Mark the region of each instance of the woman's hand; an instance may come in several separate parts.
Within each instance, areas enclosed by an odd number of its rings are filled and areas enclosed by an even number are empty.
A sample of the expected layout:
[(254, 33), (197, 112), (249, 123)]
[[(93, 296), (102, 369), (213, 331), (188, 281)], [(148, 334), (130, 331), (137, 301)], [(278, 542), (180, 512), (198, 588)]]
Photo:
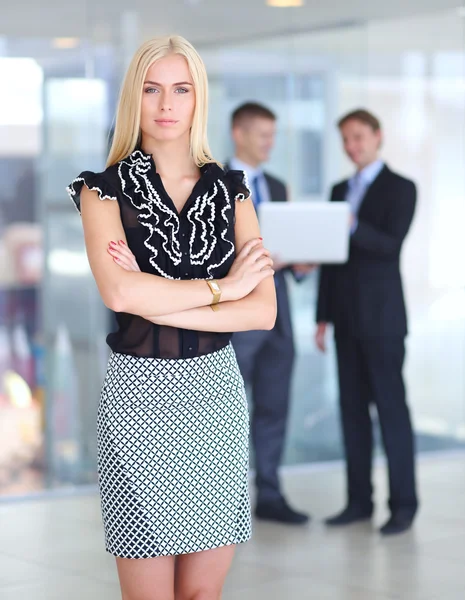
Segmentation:
[(264, 280), (274, 275), (273, 265), (273, 261), (268, 250), (263, 247), (262, 238), (256, 238), (247, 242), (236, 257), (227, 276), (221, 280), (222, 294), (222, 300), (238, 300), (244, 298), (249, 294)]
[(124, 269), (128, 271), (140, 272), (140, 269), (137, 263), (136, 259), (134, 255), (122, 239), (118, 243), (110, 242), (108, 249), (109, 254), (110, 254), (115, 262)]
[[(257, 238), (247, 242), (237, 256), (227, 276), (221, 280), (222, 296), (222, 301), (242, 299), (250, 293), (265, 279), (272, 276), (276, 272), (272, 269), (273, 263), (269, 251), (264, 248), (261, 239)], [(117, 264), (127, 271), (140, 271), (135, 256), (121, 239), (118, 243), (110, 242), (107, 250)]]

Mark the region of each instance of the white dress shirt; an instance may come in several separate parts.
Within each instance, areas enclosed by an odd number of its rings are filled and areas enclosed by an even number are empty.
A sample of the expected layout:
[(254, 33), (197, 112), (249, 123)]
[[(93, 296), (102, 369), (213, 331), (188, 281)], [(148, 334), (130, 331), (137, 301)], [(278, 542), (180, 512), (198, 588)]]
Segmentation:
[(357, 217), (360, 206), (365, 195), (369, 187), (377, 177), (379, 175), (385, 164), (382, 160), (378, 159), (365, 167), (358, 172), (348, 180), (348, 189), (346, 199), (350, 206), (351, 212), (354, 216), (355, 220), (351, 230), (352, 234), (356, 230), (358, 222)]

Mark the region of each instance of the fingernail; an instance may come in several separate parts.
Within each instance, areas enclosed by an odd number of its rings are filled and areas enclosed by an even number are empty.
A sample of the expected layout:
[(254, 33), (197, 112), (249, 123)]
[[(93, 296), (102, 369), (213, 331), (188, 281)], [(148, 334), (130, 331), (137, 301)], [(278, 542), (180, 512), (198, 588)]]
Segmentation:
[(114, 246), (118, 246), (117, 245), (113, 240), (112, 242), (111, 240), (110, 245)]
[(120, 262), (120, 259), (116, 257), (113, 258), (113, 259), (118, 262)]
[(119, 240), (119, 242), (121, 245), (125, 245), (125, 242), (123, 240)]
[(263, 238), (261, 237), (258, 238), (261, 240), (263, 240)]

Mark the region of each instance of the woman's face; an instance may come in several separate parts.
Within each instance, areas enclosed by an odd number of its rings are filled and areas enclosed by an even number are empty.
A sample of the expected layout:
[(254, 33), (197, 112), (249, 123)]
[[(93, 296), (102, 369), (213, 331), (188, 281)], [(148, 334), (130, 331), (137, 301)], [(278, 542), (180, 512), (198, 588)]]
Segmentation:
[(141, 114), (141, 132), (146, 141), (150, 138), (158, 142), (171, 141), (183, 138), (189, 139), (195, 107), (195, 91), (186, 59), (182, 55), (172, 54), (161, 59), (152, 64), (147, 73), (143, 87)]

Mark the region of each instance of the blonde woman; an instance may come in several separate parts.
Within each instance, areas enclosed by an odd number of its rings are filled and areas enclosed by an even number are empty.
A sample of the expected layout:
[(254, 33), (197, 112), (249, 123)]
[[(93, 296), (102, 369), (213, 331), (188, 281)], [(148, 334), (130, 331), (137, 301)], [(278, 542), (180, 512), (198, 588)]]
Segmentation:
[(251, 532), (248, 486), (248, 418), (244, 387), (230, 342), (231, 331), (273, 328), (276, 314), (272, 261), (259, 236), (257, 220), (243, 172), (225, 172), (212, 157), (207, 140), (208, 89), (205, 68), (195, 49), (185, 39), (175, 36), (146, 42), (133, 58), (122, 87), (114, 135), (106, 170), (102, 173), (84, 172), (68, 186), (68, 192), (81, 213), (89, 262), (104, 303), (116, 313), (119, 329), (106, 339), (112, 350), (100, 400), (98, 419), (98, 473), (107, 550), (116, 557), (123, 600), (218, 600), (236, 545), (249, 539)]

